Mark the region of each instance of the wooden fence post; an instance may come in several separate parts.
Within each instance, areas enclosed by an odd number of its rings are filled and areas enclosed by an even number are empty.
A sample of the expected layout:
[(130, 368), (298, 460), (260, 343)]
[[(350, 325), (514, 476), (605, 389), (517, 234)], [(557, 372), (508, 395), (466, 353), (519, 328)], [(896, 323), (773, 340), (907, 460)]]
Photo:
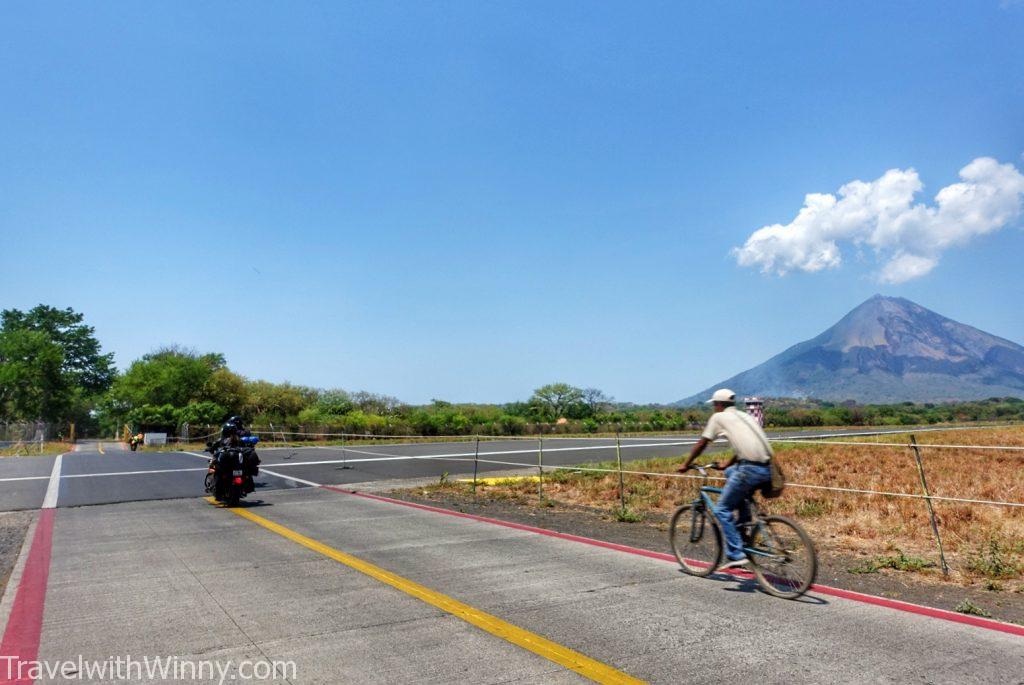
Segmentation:
[(620, 438), (618, 432), (616, 432), (616, 457), (619, 482), (620, 508), (622, 512), (625, 512), (626, 508), (624, 485), (624, 479), (622, 469)]
[(916, 437), (912, 434), (910, 437), (911, 443), (919, 473), (921, 484), (929, 514), (932, 528), (937, 544), (943, 574), (948, 576), (949, 572), (948, 566), (944, 554), (943, 545), (926, 479), (924, 467)]
[(538, 486), (538, 495), (541, 500), (543, 499), (543, 436), (538, 436), (538, 469), (539, 473)]
[(480, 440), (479, 435), (477, 435), (475, 441), (474, 463), (473, 478), (473, 492), (475, 496), (477, 489), (477, 482), (478, 466), (479, 450)]

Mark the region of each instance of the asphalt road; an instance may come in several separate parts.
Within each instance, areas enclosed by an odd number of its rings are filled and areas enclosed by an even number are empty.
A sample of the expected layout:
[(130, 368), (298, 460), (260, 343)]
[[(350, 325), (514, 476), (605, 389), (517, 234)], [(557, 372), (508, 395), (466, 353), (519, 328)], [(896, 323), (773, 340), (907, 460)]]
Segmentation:
[[(407, 478), (438, 478), (444, 473), (463, 476), (473, 472), (474, 443), (470, 442), (430, 443), (339, 447), (259, 448), (263, 465), (252, 500), (269, 491), (305, 486), (304, 481), (338, 485)], [(94, 441), (80, 443), (75, 451), (63, 455), (57, 481), (56, 506), (61, 507), (193, 497), (203, 495), (204, 457), (201, 453), (175, 452), (130, 452), (122, 443)], [(0, 457), (0, 511), (40, 508), (54, 472), (54, 456)], [(544, 439), (542, 463), (546, 466), (569, 465), (615, 459), (614, 440), (603, 438)], [(538, 462), (537, 440), (497, 440), (480, 442), (479, 472), (505, 471), (523, 465), (534, 467)], [(679, 456), (689, 451), (694, 438), (631, 438), (622, 440), (622, 460)], [(817, 435), (821, 432), (785, 433), (789, 437)]]

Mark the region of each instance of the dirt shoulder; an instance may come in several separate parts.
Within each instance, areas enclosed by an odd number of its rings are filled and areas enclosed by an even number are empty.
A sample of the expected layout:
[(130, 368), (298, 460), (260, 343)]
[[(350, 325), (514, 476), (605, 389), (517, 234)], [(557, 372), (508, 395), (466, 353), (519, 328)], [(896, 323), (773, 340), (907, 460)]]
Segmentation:
[[(660, 513), (649, 513), (642, 522), (620, 522), (606, 511), (548, 501), (542, 507), (528, 500), (475, 498), (462, 490), (408, 488), (389, 491), (390, 497), (537, 527), (670, 554), (668, 543), (668, 518)], [(864, 569), (872, 557), (865, 555), (840, 555), (827, 551), (819, 551), (818, 583), (835, 587), (914, 603), (941, 609), (954, 610), (965, 600), (998, 620), (1024, 625), (1024, 591), (989, 586), (944, 580), (934, 570), (923, 573), (885, 569), (869, 572), (851, 572), (850, 569)]]
[(33, 512), (25, 511), (0, 512), (0, 596), (2, 596), (9, 578), (23, 545), (27, 530), (32, 520)]

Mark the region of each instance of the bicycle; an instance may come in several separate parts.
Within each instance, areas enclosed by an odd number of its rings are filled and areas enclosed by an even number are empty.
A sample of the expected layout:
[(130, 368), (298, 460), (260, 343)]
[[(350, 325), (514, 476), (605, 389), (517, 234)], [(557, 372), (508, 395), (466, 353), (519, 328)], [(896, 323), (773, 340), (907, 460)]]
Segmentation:
[[(751, 522), (739, 526), (744, 542), (744, 549), (758, 583), (766, 593), (782, 598), (795, 599), (806, 593), (816, 579), (817, 559), (812, 539), (797, 523), (783, 516), (763, 515), (752, 498), (750, 502)], [(684, 572), (699, 577), (709, 576), (720, 566), (723, 552), (723, 537), (719, 522), (713, 512), (714, 501), (710, 494), (722, 494), (722, 488), (707, 485), (709, 477), (706, 467), (696, 466), (697, 470), (704, 476), (697, 498), (691, 503), (680, 506), (673, 515), (670, 526), (670, 539), (673, 551)]]

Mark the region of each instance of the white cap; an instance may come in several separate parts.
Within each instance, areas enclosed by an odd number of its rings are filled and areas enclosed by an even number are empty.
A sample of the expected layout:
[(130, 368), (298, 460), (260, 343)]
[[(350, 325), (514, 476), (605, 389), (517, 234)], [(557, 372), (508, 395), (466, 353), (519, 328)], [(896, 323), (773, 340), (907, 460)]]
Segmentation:
[(715, 391), (711, 399), (707, 400), (706, 403), (713, 403), (717, 402), (726, 403), (735, 403), (736, 397), (734, 391), (724, 388)]

